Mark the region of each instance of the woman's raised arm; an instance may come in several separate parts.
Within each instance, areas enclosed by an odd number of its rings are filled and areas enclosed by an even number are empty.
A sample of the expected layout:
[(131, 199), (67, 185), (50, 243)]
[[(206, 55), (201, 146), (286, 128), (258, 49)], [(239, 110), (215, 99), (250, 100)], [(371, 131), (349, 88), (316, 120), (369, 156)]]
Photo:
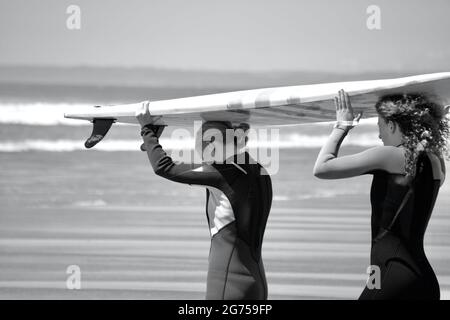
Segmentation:
[(341, 90), (338, 97), (335, 98), (336, 112), (337, 121), (330, 136), (320, 152), (316, 161), (313, 172), (316, 177), (323, 179), (336, 179), (352, 177), (364, 174), (374, 170), (384, 170), (393, 173), (404, 173), (404, 153), (403, 148), (385, 146), (372, 148), (357, 154), (342, 157), (338, 157), (339, 148), (342, 142), (355, 123), (359, 121), (361, 115), (354, 116), (353, 111), (348, 94)]

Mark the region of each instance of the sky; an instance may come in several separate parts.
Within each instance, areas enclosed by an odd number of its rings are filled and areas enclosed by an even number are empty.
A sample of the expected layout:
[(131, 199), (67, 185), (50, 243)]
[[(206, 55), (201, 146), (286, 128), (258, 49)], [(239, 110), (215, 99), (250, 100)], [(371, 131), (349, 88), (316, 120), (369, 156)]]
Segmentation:
[[(146, 67), (178, 69), (244, 71), (295, 71), (356, 72), (377, 71), (404, 72), (409, 70), (420, 71), (450, 71), (450, 18), (450, 0), (316, 0), (312, 1), (290, 0), (129, 0), (0, 0), (0, 65), (61, 66), (81, 66)], [(80, 6), (80, 30), (69, 30), (65, 24), (70, 15), (66, 13), (68, 5)], [(366, 22), (370, 15), (366, 11), (369, 5), (376, 5), (380, 10), (380, 30), (368, 30)]]

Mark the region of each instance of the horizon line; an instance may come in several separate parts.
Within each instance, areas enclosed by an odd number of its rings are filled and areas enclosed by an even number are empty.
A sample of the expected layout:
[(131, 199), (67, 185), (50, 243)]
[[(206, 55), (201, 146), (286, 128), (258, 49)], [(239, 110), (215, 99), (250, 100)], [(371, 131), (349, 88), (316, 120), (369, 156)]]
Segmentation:
[(447, 72), (447, 71), (434, 68), (426, 69), (422, 68), (418, 69), (406, 69), (402, 70), (396, 69), (371, 70), (367, 69), (358, 71), (352, 70), (343, 71), (331, 70), (330, 71), (314, 69), (265, 69), (255, 70), (231, 69), (197, 68), (188, 68), (156, 66), (146, 65), (105, 65), (83, 64), (66, 65), (56, 64), (36, 64), (18, 63), (8, 64), (0, 63), (0, 68), (30, 68), (77, 69), (111, 69), (134, 70), (142, 69), (143, 70), (155, 70), (171, 72), (216, 73), (239, 74), (257, 74), (255, 75), (275, 73), (276, 74), (295, 74), (299, 73), (318, 74), (352, 75), (369, 74), (387, 74), (426, 73)]

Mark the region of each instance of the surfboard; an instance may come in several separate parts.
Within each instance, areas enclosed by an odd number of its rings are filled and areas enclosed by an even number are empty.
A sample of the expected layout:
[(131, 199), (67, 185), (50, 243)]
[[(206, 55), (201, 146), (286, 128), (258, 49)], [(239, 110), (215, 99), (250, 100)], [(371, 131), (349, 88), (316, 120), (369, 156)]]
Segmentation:
[[(234, 123), (246, 122), (253, 126), (273, 126), (331, 121), (335, 119), (335, 113), (334, 98), (340, 89), (344, 89), (350, 96), (353, 107), (357, 113), (363, 112), (364, 117), (376, 116), (374, 105), (381, 96), (398, 93), (425, 93), (444, 105), (450, 104), (450, 72), (443, 72), (391, 79), (340, 82), (246, 90), (182, 98), (154, 101), (150, 101), (149, 106), (150, 113), (155, 117), (155, 124), (159, 125), (180, 126), (192, 126), (195, 121), (206, 121), (210, 120), (225, 121), (230, 121)], [(91, 136), (93, 140), (85, 146), (91, 147), (103, 138), (113, 122), (136, 123), (135, 112), (140, 107), (142, 102), (111, 106), (97, 106), (79, 110), (75, 113), (66, 113), (64, 117), (73, 119), (88, 120), (94, 122), (94, 129)]]

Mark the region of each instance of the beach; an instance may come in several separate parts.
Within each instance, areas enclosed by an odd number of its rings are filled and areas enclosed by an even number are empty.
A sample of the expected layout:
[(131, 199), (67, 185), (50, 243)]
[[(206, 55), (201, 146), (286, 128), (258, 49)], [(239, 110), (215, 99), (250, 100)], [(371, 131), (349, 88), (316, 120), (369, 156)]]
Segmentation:
[[(138, 126), (114, 125), (104, 140), (92, 149), (86, 150), (83, 143), (93, 130), (88, 122), (64, 119), (64, 112), (88, 105), (126, 103), (149, 99), (162, 99), (228, 91), (231, 87), (213, 88), (205, 86), (210, 77), (198, 86), (168, 86), (179, 80), (183, 73), (172, 75), (163, 83), (165, 72), (137, 74), (134, 84), (120, 86), (120, 79), (132, 79), (129, 71), (87, 70), (94, 76), (86, 78), (85, 69), (73, 74), (50, 68), (31, 71), (11, 69), (0, 83), (0, 299), (204, 299), (210, 238), (205, 211), (205, 189), (169, 182), (155, 175), (145, 153), (139, 151), (141, 140)], [(370, 249), (370, 175), (342, 180), (319, 180), (311, 174), (318, 153), (331, 130), (332, 124), (279, 127), (279, 141), (272, 141), (276, 171), (271, 174), (273, 186), (273, 203), (265, 234), (262, 253), (269, 287), (269, 299), (357, 299), (365, 285)], [(450, 182), (446, 181), (442, 187), (425, 238), (425, 250), (440, 282), (442, 298), (450, 298)], [(354, 128), (342, 145), (340, 155), (353, 153), (381, 144), (376, 123), (373, 119)], [(188, 142), (171, 137), (174, 128), (167, 128), (161, 138), (161, 143), (171, 155)], [(68, 289), (71, 265), (80, 269), (81, 290)], [(110, 79), (113, 73), (117, 77), (112, 85), (96, 86), (97, 79)], [(312, 79), (298, 77), (290, 83), (306, 83)], [(135, 85), (142, 79), (157, 81), (140, 86)], [(223, 77), (219, 74), (215, 78), (218, 84)]]
[[(106, 152), (91, 150), (66, 152), (33, 151), (19, 152), (1, 152), (0, 189), (1, 214), (0, 239), (0, 299), (203, 299), (206, 287), (206, 275), (210, 240), (204, 209), (205, 196), (204, 190), (163, 180), (153, 173), (145, 153), (137, 151), (123, 152)], [(263, 258), (269, 286), (269, 299), (356, 299), (364, 287), (369, 263), (370, 237), (370, 208), (368, 195), (371, 177), (367, 176), (338, 181), (325, 181), (314, 178), (311, 173), (317, 149), (297, 149), (280, 150), (280, 171), (272, 176), (274, 191), (273, 208), (268, 221), (263, 247)], [(425, 249), (439, 279), (442, 298), (449, 298), (450, 282), (450, 218), (448, 214), (449, 189), (447, 181), (438, 199), (425, 240)], [(65, 284), (69, 276), (66, 272), (70, 265), (79, 266), (81, 273), (81, 290), (69, 290)], [(343, 152), (357, 152), (362, 147), (346, 147)]]

